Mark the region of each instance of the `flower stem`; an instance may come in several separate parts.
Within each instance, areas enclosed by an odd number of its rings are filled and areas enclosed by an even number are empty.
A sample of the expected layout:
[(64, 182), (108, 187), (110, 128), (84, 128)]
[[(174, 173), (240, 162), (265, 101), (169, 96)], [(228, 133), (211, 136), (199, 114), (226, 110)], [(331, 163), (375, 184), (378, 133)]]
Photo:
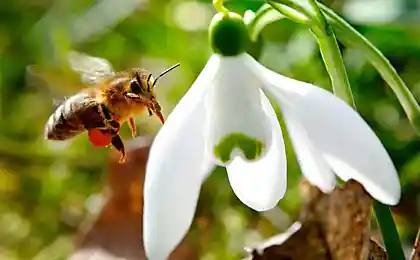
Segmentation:
[[(309, 24), (312, 31), (316, 37), (326, 69), (330, 77), (333, 90), (334, 93), (354, 108), (356, 108), (344, 64), (333, 30), (328, 23), (326, 19), (316, 3), (311, 0), (309, 0), (315, 12), (315, 17), (301, 6), (289, 0), (285, 0), (280, 3), (268, 2), (272, 7), (293, 21), (297, 18), (300, 18), (295, 22)], [(311, 19), (312, 22), (308, 22), (300, 17), (305, 16), (307, 19)]]
[(310, 3), (319, 22), (311, 27), (311, 31), (316, 35), (325, 66), (331, 79), (334, 94), (343, 100), (355, 109), (356, 107), (344, 64), (340, 50), (333, 30), (319, 8), (316, 0), (309, 0)]
[(335, 95), (339, 97), (355, 109), (356, 107), (353, 96), (350, 86), (342, 57), (333, 31), (330, 26), (326, 24), (324, 30), (324, 32), (318, 31), (316, 27), (312, 30), (317, 37), (317, 39), (323, 60), (329, 75), (331, 79), (333, 91)]
[(285, 17), (285, 16), (281, 14), (277, 11), (272, 8), (271, 8), (269, 4), (264, 4), (258, 9), (253, 18), (246, 22), (248, 27), (250, 38), (253, 42), (257, 41), (259, 35), (264, 28), (269, 24), (275, 21), (277, 21)]
[(405, 258), (401, 243), (399, 237), (389, 206), (382, 204), (378, 201), (374, 200), (373, 206), (378, 223), (381, 231), (385, 246), (388, 255), (388, 259), (399, 260), (404, 260)]
[(217, 11), (225, 14), (229, 12), (229, 10), (228, 9), (224, 7), (224, 1), (222, 0), (213, 0), (213, 5), (214, 7)]
[[(293, 8), (286, 5), (269, 0), (267, 2), (271, 7), (290, 19), (295, 22), (303, 24), (308, 24), (311, 22), (310, 17), (311, 19), (310, 13), (306, 12), (306, 10), (301, 9), (300, 10), (298, 5), (291, 5), (296, 7), (296, 9)], [(300, 11), (295, 11), (298, 10)]]
[(388, 84), (391, 88), (399, 101), (401, 105), (412, 125), (420, 136), (420, 107), (413, 95), (403, 81), (389, 61), (377, 48), (362, 35), (353, 28), (343, 19), (326, 6), (319, 4), (320, 7), (331, 25), (341, 41), (348, 46), (353, 47), (361, 51), (368, 60), (377, 70), (382, 77)]
[[(413, 95), (403, 81), (389, 61), (371, 42), (358, 32), (349, 24), (332, 10), (319, 2), (318, 5), (330, 25), (338, 37), (339, 41), (346, 45), (346, 47), (352, 47), (360, 50), (367, 59), (376, 69), (382, 77), (392, 89), (408, 118), (411, 124), (418, 134), (420, 135), (420, 107)], [(273, 8), (293, 21), (298, 23), (302, 23), (301, 15), (311, 19), (311, 14), (300, 5), (291, 0), (268, 0), (268, 2)]]

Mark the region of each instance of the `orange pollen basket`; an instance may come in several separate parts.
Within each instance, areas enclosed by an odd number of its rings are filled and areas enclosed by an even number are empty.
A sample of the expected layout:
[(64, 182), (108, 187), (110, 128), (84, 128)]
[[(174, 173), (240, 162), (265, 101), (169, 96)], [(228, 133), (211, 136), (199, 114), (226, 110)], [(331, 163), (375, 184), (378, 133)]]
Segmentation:
[[(88, 135), (89, 139), (93, 146), (98, 147), (105, 147), (111, 144), (112, 139), (114, 135), (109, 133), (104, 133), (99, 130), (100, 129), (93, 128), (88, 131)], [(158, 118), (162, 124), (165, 124), (165, 120), (161, 112), (155, 112), (155, 114)]]
[(105, 147), (109, 145), (110, 144), (113, 137), (113, 135), (111, 134), (106, 133), (102, 133), (99, 129), (95, 129), (95, 128), (88, 131), (88, 134), (90, 142), (96, 147)]

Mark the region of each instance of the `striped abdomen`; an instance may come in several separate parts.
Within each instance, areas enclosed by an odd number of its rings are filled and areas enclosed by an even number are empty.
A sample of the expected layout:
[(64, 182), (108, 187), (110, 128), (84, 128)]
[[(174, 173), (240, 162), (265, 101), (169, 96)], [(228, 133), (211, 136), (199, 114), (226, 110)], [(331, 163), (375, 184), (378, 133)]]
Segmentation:
[(65, 100), (55, 111), (50, 117), (45, 127), (45, 131), (44, 133), (46, 138), (52, 140), (65, 140), (75, 136), (85, 130), (87, 125), (97, 122), (102, 122), (103, 120), (98, 109), (98, 102), (94, 99), (86, 92), (81, 92)]

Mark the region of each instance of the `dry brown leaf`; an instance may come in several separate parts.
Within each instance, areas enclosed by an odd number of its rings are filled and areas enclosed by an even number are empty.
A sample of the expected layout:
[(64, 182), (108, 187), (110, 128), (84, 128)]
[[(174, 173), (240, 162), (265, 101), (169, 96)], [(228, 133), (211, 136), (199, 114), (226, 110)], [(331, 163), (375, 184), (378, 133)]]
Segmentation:
[(414, 243), (414, 247), (410, 257), (410, 260), (420, 260), (420, 227), (419, 229)]
[(311, 195), (306, 214), (306, 221), (313, 221), (318, 225), (325, 240), (332, 259), (342, 259), (353, 260), (366, 259), (369, 251), (370, 224), (372, 200), (360, 184), (355, 181), (347, 181), (342, 188), (337, 188), (329, 195), (324, 194), (318, 189), (310, 185), (309, 183), (303, 184)]
[(252, 260), (267, 260), (271, 259), (286, 260), (302, 259), (309, 260), (330, 260), (325, 246), (325, 242), (320, 237), (320, 231), (317, 227), (310, 224), (308, 225), (297, 222), (292, 226), (296, 226), (281, 235), (285, 237), (280, 237), (271, 241), (272, 245), (261, 249), (255, 249), (252, 253)]
[(297, 260), (301, 259), (314, 260), (363, 260), (368, 259), (381, 260), (386, 259), (385, 251), (373, 241), (370, 238), (371, 199), (360, 184), (355, 181), (350, 180), (343, 185), (343, 187), (337, 188), (330, 194), (325, 194), (315, 187), (311, 185), (306, 181), (302, 182), (302, 189), (306, 202), (306, 207), (302, 215), (301, 226), (297, 229), (288, 231), (287, 238), (280, 242), (270, 246), (254, 250), (252, 259), (260, 260), (264, 259)]
[(384, 248), (376, 242), (371, 238), (370, 241), (370, 250), (368, 260), (386, 260), (388, 259), (387, 254)]

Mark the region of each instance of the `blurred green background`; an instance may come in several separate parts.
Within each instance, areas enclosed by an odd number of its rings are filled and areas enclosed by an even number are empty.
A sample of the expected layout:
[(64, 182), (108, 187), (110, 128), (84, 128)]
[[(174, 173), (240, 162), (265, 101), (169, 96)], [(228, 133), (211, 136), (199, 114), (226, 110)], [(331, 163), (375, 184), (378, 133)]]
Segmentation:
[[(207, 25), (215, 12), (210, 1), (160, 0), (58, 0), (0, 1), (0, 259), (65, 259), (73, 249), (73, 236), (79, 225), (87, 216), (97, 214), (103, 200), (102, 193), (104, 186), (108, 149), (98, 149), (91, 146), (85, 134), (66, 142), (46, 142), (43, 136), (44, 125), (54, 108), (53, 100), (73, 93), (83, 87), (77, 74), (69, 69), (65, 59), (67, 51), (71, 49), (108, 59), (116, 70), (142, 66), (156, 75), (174, 63), (181, 62), (181, 67), (173, 71), (161, 80), (156, 91), (166, 115), (186, 91), (205, 64), (211, 52), (207, 40)], [(356, 49), (343, 49), (344, 59), (359, 111), (374, 129), (384, 143), (399, 171), (403, 188), (403, 197), (400, 205), (393, 210), (403, 242), (408, 248), (412, 243), (420, 220), (420, 142), (393, 94), (375, 70)], [(238, 259), (243, 253), (243, 246), (252, 246), (267, 237), (283, 231), (299, 216), (301, 201), (297, 184), (301, 178), (292, 149), (288, 142), (288, 192), (277, 209), (259, 215), (244, 206), (234, 197), (222, 168), (218, 169), (204, 185), (198, 210), (207, 215), (211, 232), (204, 239), (198, 230), (199, 222), (194, 222), (192, 235), (197, 237), (197, 243), (202, 259)], [(420, 101), (420, 3), (415, 0), (330, 0), (322, 2), (344, 17), (383, 52), (390, 60), (416, 97)], [(263, 46), (260, 60), (264, 65), (285, 75), (330, 89), (330, 84), (314, 39), (305, 27), (283, 19), (270, 25), (262, 31)], [(230, 10), (243, 14), (246, 9), (257, 10), (262, 1), (225, 1)], [(159, 128), (159, 123), (155, 118), (138, 116), (139, 134), (155, 133)], [(34, 64), (44, 73), (42, 79), (27, 69)], [(128, 127), (124, 126), (123, 139), (131, 138)]]

